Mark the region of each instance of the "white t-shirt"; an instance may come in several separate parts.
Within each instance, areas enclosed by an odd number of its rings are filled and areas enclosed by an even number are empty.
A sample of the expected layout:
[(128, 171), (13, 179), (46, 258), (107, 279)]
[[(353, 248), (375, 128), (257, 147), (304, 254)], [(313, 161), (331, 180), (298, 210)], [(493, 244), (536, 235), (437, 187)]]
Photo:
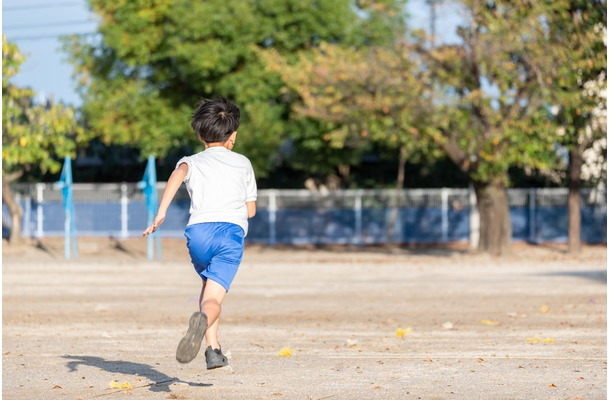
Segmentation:
[(221, 146), (209, 148), (191, 156), (184, 157), (178, 161), (176, 168), (183, 163), (187, 163), (188, 171), (184, 181), (191, 199), (189, 225), (207, 222), (225, 222), (237, 224), (244, 230), (245, 235), (248, 231), (248, 215), (246, 203), (257, 199), (257, 187), (253, 170), (250, 161), (244, 156), (229, 150)]

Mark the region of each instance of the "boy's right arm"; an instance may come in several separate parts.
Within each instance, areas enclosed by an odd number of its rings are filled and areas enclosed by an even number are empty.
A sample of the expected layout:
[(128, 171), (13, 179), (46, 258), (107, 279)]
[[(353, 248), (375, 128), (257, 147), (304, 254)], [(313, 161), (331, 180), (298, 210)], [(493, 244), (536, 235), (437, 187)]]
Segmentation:
[(154, 220), (152, 225), (147, 228), (143, 233), (144, 237), (156, 231), (159, 226), (164, 222), (167, 210), (188, 172), (188, 166), (186, 163), (182, 163), (172, 173), (169, 178), (160, 203), (157, 215)]

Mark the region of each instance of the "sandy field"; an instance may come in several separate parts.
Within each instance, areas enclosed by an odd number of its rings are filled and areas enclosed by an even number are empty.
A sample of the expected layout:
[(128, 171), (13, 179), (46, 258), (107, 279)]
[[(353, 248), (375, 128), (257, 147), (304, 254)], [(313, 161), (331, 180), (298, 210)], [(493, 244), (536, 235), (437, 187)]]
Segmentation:
[(514, 243), (511, 256), (495, 258), (470, 251), (465, 245), (410, 248), (357, 248), (335, 247), (306, 248), (247, 246), (242, 266), (224, 304), (220, 330), (221, 343), (231, 365), (217, 370), (206, 371), (203, 351), (191, 364), (179, 364), (175, 359), (176, 345), (188, 327), (188, 318), (197, 309), (200, 281), (191, 267), (183, 240), (163, 240), (163, 260), (147, 261), (145, 239), (79, 239), (79, 260), (64, 260), (62, 238), (2, 247), (2, 399), (469, 399), (607, 399), (607, 246), (586, 246), (578, 257), (567, 255), (563, 245), (536, 246)]

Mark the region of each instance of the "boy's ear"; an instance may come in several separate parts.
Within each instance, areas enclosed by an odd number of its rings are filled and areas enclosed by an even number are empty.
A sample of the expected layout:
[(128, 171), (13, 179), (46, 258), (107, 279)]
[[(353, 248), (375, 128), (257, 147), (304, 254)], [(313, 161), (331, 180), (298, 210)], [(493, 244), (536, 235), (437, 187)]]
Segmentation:
[(237, 133), (237, 131), (234, 131), (230, 136), (228, 140), (231, 141), (235, 141)]

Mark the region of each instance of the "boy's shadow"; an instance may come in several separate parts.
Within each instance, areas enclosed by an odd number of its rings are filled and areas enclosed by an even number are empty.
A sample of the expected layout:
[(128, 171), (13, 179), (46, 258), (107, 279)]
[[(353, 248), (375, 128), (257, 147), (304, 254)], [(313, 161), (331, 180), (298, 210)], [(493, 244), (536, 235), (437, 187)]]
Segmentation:
[(154, 369), (150, 365), (125, 361), (118, 361), (106, 360), (100, 357), (86, 356), (80, 356), (64, 355), (62, 358), (69, 360), (66, 365), (69, 371), (73, 372), (77, 370), (79, 365), (85, 365), (95, 367), (112, 373), (129, 374), (137, 376), (141, 376), (146, 378), (154, 383), (149, 384), (149, 390), (155, 392), (171, 392), (169, 386), (173, 383), (184, 383), (190, 386), (207, 387), (213, 384), (186, 382), (174, 377), (171, 377)]

